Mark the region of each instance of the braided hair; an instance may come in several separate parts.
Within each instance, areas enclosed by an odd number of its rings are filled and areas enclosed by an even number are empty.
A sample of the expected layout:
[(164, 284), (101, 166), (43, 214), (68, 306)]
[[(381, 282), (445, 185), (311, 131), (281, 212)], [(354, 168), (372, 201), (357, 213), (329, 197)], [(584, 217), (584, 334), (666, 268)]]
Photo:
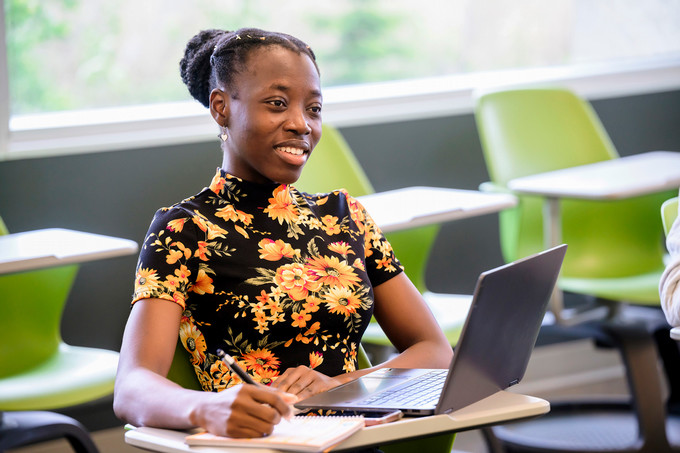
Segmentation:
[(187, 44), (184, 56), (180, 62), (180, 74), (191, 95), (203, 105), (209, 107), (210, 92), (221, 83), (228, 89), (232, 89), (234, 76), (244, 70), (247, 58), (253, 50), (276, 45), (310, 57), (318, 72), (315, 55), (309, 46), (300, 40), (288, 34), (266, 31), (254, 28), (244, 28), (234, 31), (228, 31), (213, 29), (204, 30), (195, 35)]

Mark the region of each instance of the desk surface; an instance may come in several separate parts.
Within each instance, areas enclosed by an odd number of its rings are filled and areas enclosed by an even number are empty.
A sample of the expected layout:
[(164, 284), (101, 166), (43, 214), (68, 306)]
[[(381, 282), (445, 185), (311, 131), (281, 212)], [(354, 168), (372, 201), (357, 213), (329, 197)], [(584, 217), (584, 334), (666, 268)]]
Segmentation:
[[(450, 414), (416, 418), (406, 418), (388, 424), (366, 427), (333, 449), (337, 451), (364, 446), (384, 444), (391, 441), (413, 438), (425, 435), (466, 430), (486, 425), (546, 414), (550, 407), (546, 400), (505, 391), (501, 391), (482, 400)], [(267, 449), (207, 447), (190, 447), (183, 442), (187, 432), (143, 427), (131, 430), (125, 433), (125, 440), (128, 444), (154, 451), (169, 453), (181, 452), (224, 453), (232, 452), (271, 453), (275, 450)]]
[(658, 192), (680, 187), (680, 152), (654, 151), (600, 162), (517, 178), (508, 182), (508, 188), (517, 192), (552, 197), (594, 199), (618, 199)]
[(433, 187), (414, 186), (357, 197), (380, 228), (385, 233), (398, 230), (482, 215), (496, 212), (516, 205), (517, 200), (514, 196), (507, 194), (484, 193), (479, 191)]
[(137, 244), (131, 240), (65, 229), (51, 228), (0, 236), (0, 274), (24, 271), (59, 265), (63, 265), (133, 254), (137, 251)]

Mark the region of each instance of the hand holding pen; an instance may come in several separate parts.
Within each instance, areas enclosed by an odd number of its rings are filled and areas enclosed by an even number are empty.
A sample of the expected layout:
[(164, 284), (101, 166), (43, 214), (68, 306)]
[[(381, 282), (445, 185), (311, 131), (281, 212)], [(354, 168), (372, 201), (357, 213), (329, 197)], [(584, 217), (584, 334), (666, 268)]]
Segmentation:
[[(244, 383), (257, 386), (261, 386), (263, 385), (258, 383), (244, 370), (238, 365), (233, 357), (225, 352), (221, 349), (217, 349), (217, 354), (229, 369), (239, 377)], [(290, 408), (290, 414), (285, 418), (289, 419), (294, 415), (300, 411), (292, 406), (293, 403), (298, 400), (297, 396), (284, 392), (278, 392), (289, 406)]]

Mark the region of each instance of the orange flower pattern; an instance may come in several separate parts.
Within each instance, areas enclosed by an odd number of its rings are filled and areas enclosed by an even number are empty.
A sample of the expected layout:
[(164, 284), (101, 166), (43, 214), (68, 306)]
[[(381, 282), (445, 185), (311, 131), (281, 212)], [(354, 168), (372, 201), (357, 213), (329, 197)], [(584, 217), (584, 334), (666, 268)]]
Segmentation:
[(373, 311), (373, 288), (398, 274), (402, 269), (389, 244), (360, 203), (341, 189), (327, 194), (305, 194), (289, 185), (249, 183), (218, 169), (209, 187), (196, 195), (156, 213), (143, 245), (137, 268), (133, 301), (148, 298), (160, 298), (179, 304), (184, 310), (178, 333), (204, 390), (217, 391), (242, 382), (217, 358), (216, 351), (220, 347), (236, 358), (239, 364), (259, 382), (269, 385), (289, 367), (304, 365), (331, 376), (356, 370), (357, 349)]

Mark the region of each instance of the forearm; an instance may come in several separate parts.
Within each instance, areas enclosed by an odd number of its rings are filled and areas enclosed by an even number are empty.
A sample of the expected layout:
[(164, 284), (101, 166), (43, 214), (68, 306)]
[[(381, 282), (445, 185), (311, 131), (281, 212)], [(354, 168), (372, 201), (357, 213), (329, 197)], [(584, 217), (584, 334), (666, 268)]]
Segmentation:
[(203, 398), (210, 395), (203, 392), (185, 389), (171, 381), (149, 370), (139, 368), (129, 373), (122, 379), (117, 379), (114, 395), (114, 412), (121, 420), (136, 426), (151, 426), (175, 429), (185, 429), (201, 425), (196, 415), (196, 410), (200, 405)]

